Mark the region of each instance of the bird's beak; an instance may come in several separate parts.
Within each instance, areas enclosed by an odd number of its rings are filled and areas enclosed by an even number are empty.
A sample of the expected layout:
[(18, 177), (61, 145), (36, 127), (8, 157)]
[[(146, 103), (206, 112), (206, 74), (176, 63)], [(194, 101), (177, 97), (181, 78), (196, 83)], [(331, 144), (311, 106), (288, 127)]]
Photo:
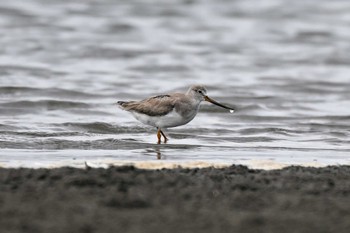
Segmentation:
[(235, 110), (227, 106), (221, 104), (215, 101), (207, 96), (204, 96), (205, 101), (207, 101), (213, 104), (229, 110), (230, 110), (231, 113)]

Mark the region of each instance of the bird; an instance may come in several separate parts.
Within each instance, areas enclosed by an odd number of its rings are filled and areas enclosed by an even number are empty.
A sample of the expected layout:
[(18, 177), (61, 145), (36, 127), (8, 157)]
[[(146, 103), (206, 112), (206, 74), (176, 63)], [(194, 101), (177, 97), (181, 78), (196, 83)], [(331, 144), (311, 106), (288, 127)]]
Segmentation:
[(162, 129), (170, 128), (184, 125), (193, 120), (199, 110), (200, 105), (202, 101), (206, 101), (218, 106), (229, 110), (233, 114), (234, 109), (219, 103), (207, 96), (207, 89), (202, 85), (192, 85), (186, 93), (177, 93), (158, 95), (139, 101), (118, 101), (117, 104), (122, 109), (131, 113), (136, 119), (144, 124), (154, 127), (157, 129), (158, 144), (161, 144), (161, 139), (162, 135), (166, 144), (168, 140)]

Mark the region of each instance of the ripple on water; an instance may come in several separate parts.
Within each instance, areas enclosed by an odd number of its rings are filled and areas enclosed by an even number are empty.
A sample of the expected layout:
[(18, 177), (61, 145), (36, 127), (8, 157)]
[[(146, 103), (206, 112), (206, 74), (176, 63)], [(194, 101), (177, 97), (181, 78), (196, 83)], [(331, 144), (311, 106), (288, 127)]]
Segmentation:
[(17, 101), (4, 103), (0, 105), (1, 106), (9, 107), (26, 108), (45, 108), (49, 110), (59, 109), (70, 108), (85, 108), (89, 107), (89, 104), (84, 103), (80, 102), (69, 101), (49, 100), (42, 100), (38, 101)]
[(135, 133), (133, 134), (148, 132), (146, 131), (150, 131), (151, 127), (127, 126), (122, 126), (114, 124), (102, 122), (92, 122), (88, 123), (72, 122), (67, 122), (65, 123), (59, 124), (55, 124), (55, 126), (64, 128), (69, 129), (77, 130), (83, 132), (95, 133), (102, 134), (109, 134), (130, 133)]
[[(91, 157), (102, 158), (112, 155), (119, 159), (150, 159), (149, 154), (162, 154), (161, 159), (178, 161), (189, 160), (221, 161), (226, 163), (263, 158), (272, 161), (280, 159), (293, 163), (297, 158), (305, 162), (341, 158), (340, 162), (348, 161), (350, 126), (349, 48), (346, 42), (350, 40), (348, 12), (350, 8), (350, 2), (319, 0), (316, 5), (292, 1), (286, 9), (285, 0), (243, 1), (181, 1), (153, 4), (142, 1), (126, 1), (122, 3), (113, 0), (93, 1), (50, 1), (32, 0), (19, 3), (15, 1), (2, 1), (0, 8), (0, 32), (2, 36), (0, 42), (0, 153), (2, 157), (10, 149), (16, 153), (45, 155), (38, 160), (49, 160), (47, 150), (51, 150), (52, 161), (62, 159), (56, 153), (73, 159), (88, 153)], [(176, 91), (185, 92), (189, 85), (199, 83), (207, 86), (209, 96), (235, 109), (234, 114), (209, 104), (203, 104), (199, 115), (186, 126), (165, 130), (170, 139), (168, 144), (157, 145), (155, 129), (141, 124), (112, 104), (117, 100), (136, 100), (159, 94)], [(22, 161), (32, 161), (30, 157)]]
[(3, 86), (1, 87), (0, 88), (0, 96), (5, 97), (23, 98), (26, 97), (43, 97), (41, 98), (47, 97), (68, 98), (78, 98), (78, 99), (82, 98), (87, 99), (97, 98), (101, 95), (99, 95), (92, 93), (86, 93), (74, 90), (70, 90), (58, 88), (37, 88), (31, 87), (9, 86)]

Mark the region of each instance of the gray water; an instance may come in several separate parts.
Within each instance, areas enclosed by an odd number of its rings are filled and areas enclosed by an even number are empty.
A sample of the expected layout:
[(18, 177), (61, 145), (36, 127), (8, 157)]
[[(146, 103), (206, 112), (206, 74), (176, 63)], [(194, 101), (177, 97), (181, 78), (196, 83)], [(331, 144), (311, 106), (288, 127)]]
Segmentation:
[[(81, 166), (86, 161), (98, 165), (128, 162), (171, 162), (176, 163), (191, 162), (219, 164), (244, 163), (248, 164), (258, 161), (291, 164), (350, 164), (350, 0), (298, 0), (294, 1), (280, 0), (235, 0), (132, 1), (102, 0), (70, 1), (48, 0), (0, 0), (0, 166), (26, 166), (33, 167), (63, 165)], [(204, 104), (196, 118), (187, 125), (166, 131), (170, 138), (167, 144), (157, 145), (156, 130), (134, 120), (131, 115), (117, 108), (114, 103), (118, 100), (140, 100), (153, 95), (177, 91), (184, 92), (194, 82), (207, 86), (209, 96), (220, 102), (234, 106), (237, 110), (234, 114), (209, 104)]]

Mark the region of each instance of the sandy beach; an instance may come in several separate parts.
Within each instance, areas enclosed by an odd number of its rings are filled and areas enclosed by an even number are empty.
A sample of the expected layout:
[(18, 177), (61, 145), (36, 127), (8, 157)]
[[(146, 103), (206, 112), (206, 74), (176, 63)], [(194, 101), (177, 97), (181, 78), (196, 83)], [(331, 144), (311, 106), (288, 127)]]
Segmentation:
[(319, 168), (289, 167), (277, 170), (253, 170), (243, 166), (233, 166), (225, 168), (177, 169), (143, 170), (130, 166), (119, 167), (79, 169), (75, 168), (37, 169), (24, 168), (20, 169), (0, 169), (0, 227), (2, 232), (65, 232), (232, 232), (347, 232), (350, 228), (350, 166), (334, 166)]

